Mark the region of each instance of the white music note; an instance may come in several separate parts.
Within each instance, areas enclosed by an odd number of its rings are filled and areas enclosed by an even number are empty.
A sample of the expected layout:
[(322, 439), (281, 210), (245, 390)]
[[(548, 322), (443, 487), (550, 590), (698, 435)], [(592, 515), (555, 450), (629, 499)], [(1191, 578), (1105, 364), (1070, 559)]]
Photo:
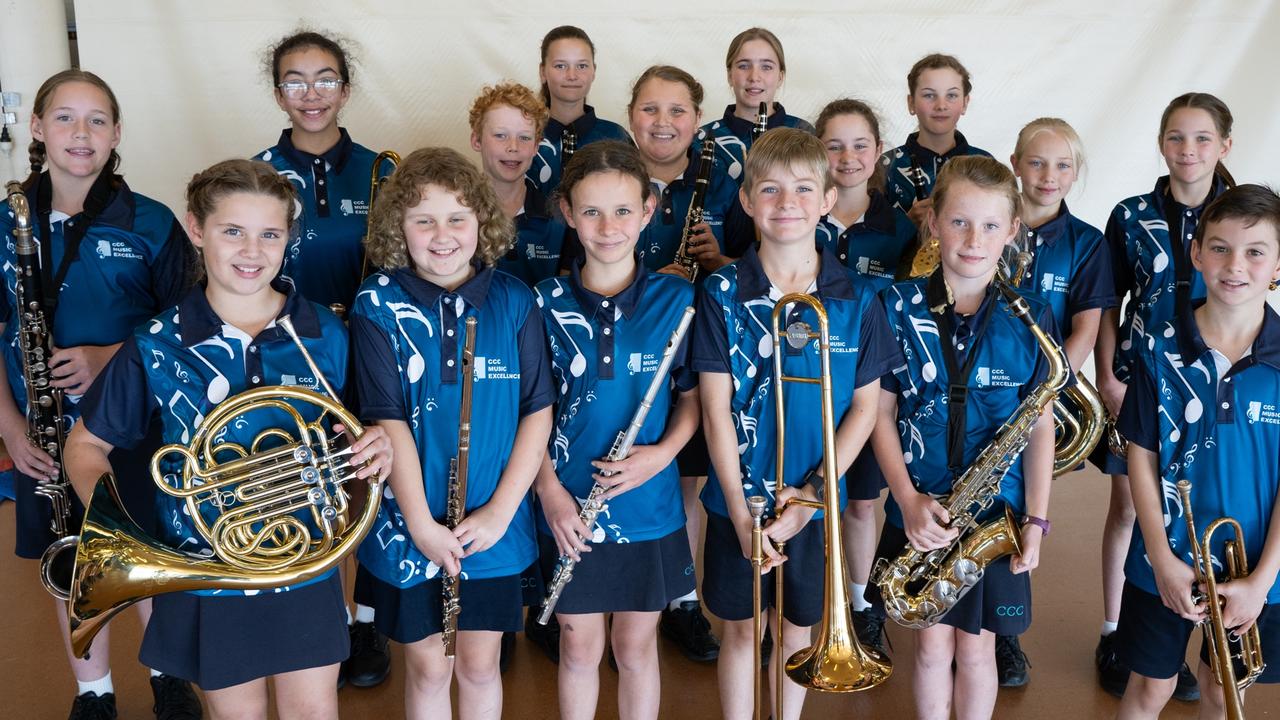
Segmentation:
[[(754, 378), (757, 374), (758, 370), (756, 365), (750, 356), (741, 350), (742, 349), (735, 343), (730, 350), (731, 357), (735, 352), (742, 357), (748, 365), (745, 374), (747, 378)], [(735, 390), (739, 385), (739, 380), (735, 373), (734, 378)]]
[(920, 454), (919, 457), (923, 458), (925, 453), (925, 448), (922, 435), (916, 426), (909, 419), (905, 419), (901, 422), (907, 427), (908, 443), (907, 447), (903, 453), (904, 463), (911, 464), (916, 457), (914, 449), (918, 445)]
[(408, 380), (412, 383), (417, 382), (425, 372), (425, 361), (419, 349), (413, 341), (403, 321), (409, 319), (415, 320), (425, 326), (428, 337), (434, 337), (432, 327), (420, 308), (411, 303), (386, 302), (386, 307), (393, 312), (393, 319), (401, 335), (411, 351), (407, 371)]
[(775, 304), (775, 300), (765, 299), (756, 299), (747, 301), (743, 304), (747, 311), (747, 315), (759, 328), (762, 334), (759, 339), (757, 351), (759, 358), (771, 358), (773, 353), (772, 332), (771, 328), (767, 325), (750, 310), (754, 307), (763, 308), (767, 314), (771, 315)]
[(1196, 423), (1203, 414), (1203, 403), (1188, 380), (1182, 374), (1183, 365), (1179, 354), (1166, 352), (1164, 354), (1167, 360), (1172, 364), (1179, 379), (1192, 396), (1184, 410), (1184, 418), (1187, 423)]
[(581, 313), (566, 311), (562, 312), (552, 309), (552, 317), (562, 328), (566, 337), (574, 350), (574, 355), (570, 363), (569, 371), (573, 377), (580, 377), (586, 369), (586, 359), (568, 328), (572, 326), (580, 326), (586, 329), (587, 339), (593, 339), (593, 328)]
[[(192, 430), (200, 426), (203, 420), (203, 415), (195, 405), (179, 390), (174, 392), (173, 396), (169, 399), (167, 406), (171, 414), (183, 427), (183, 432), (181, 436), (182, 443), (185, 444), (189, 442)], [(190, 426), (186, 421), (176, 408), (180, 401), (185, 403), (195, 415)]]
[(1168, 436), (1169, 442), (1177, 442), (1181, 436), (1181, 432), (1171, 414), (1161, 405), (1158, 408), (1159, 413), (1163, 415), (1169, 421), (1171, 428)]
[(1157, 273), (1162, 271), (1168, 266), (1169, 258), (1163, 247), (1152, 231), (1159, 230), (1168, 234), (1169, 230), (1168, 222), (1162, 220), (1139, 220), (1139, 225), (1145, 232), (1155, 251), (1152, 263), (1152, 270)]
[(227, 352), (229, 358), (234, 358), (235, 354), (230, 345), (218, 336), (214, 336), (192, 347), (191, 352), (207, 367), (214, 373), (214, 377), (210, 382), (206, 390), (206, 395), (209, 402), (216, 405), (228, 396), (230, 387), (228, 379), (207, 359), (195, 349), (199, 347), (209, 345), (221, 348)]
[(375, 535), (381, 547), (384, 551), (393, 543), (405, 541), (405, 536), (396, 529), (392, 524), (390, 520), (385, 520), (379, 527)]
[(151, 369), (158, 369), (165, 358), (164, 354), (158, 350), (152, 348), (151, 352), (153, 356), (153, 362), (151, 365)]
[(937, 367), (931, 355), (928, 344), (923, 335), (930, 334), (939, 338), (939, 343), (941, 340), (936, 322), (931, 319), (923, 319), (909, 314), (910, 324), (919, 341), (921, 349), (927, 359), (921, 370), (921, 376), (925, 382), (932, 382), (937, 376)]
[(745, 157), (747, 150), (746, 145), (740, 139), (733, 135), (727, 136), (716, 136), (714, 139), (717, 145), (729, 159), (729, 163), (727, 167), (727, 174), (734, 180), (738, 179), (742, 172), (742, 166), (731, 149), (735, 147), (740, 148), (742, 156)]

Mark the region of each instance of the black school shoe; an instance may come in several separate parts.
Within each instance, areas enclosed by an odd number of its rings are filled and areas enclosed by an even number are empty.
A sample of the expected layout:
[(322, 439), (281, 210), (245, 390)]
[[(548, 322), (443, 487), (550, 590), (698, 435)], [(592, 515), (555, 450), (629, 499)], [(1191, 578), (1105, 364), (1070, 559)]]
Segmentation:
[(687, 659), (697, 662), (712, 662), (718, 658), (720, 647), (718, 640), (711, 630), (710, 624), (702, 611), (700, 602), (693, 600), (681, 602), (676, 610), (667, 608), (662, 611), (659, 627), (662, 635), (676, 643)]
[(554, 613), (545, 626), (538, 623), (537, 619), (542, 607), (530, 607), (527, 612), (525, 623), (525, 635), (530, 640), (541, 650), (552, 663), (558, 665), (560, 657), (560, 640), (561, 628)]
[(862, 610), (852, 611), (852, 617), (854, 630), (860, 644), (865, 648), (874, 649), (880, 652), (884, 657), (888, 657), (887, 648), (887, 638), (885, 630), (886, 617), (871, 606)]
[(389, 673), (391, 662), (387, 638), (381, 634), (371, 622), (354, 622), (348, 626), (351, 650), (348, 659), (341, 664), (340, 675), (353, 686), (365, 688), (377, 686), (385, 680)]
[(117, 711), (114, 693), (107, 693), (100, 695), (94, 692), (87, 692), (75, 697), (69, 716), (69, 720), (117, 720)]
[(1184, 702), (1194, 702), (1200, 700), (1200, 691), (1197, 678), (1191, 670), (1186, 662), (1184, 662), (1177, 676), (1177, 681), (1173, 695), (1174, 699)]
[(1129, 669), (1116, 653), (1114, 645), (1114, 634), (1101, 636), (1095, 650), (1095, 665), (1097, 669), (1099, 685), (1107, 692), (1116, 697), (1122, 697), (1126, 688), (1130, 673)]
[(999, 686), (1013, 688), (1025, 686), (1029, 680), (1027, 670), (1030, 664), (1028, 658), (1022, 650), (1017, 636), (996, 635), (995, 653)]
[(150, 677), (150, 682), (154, 699), (153, 711), (158, 720), (199, 720), (203, 717), (201, 703), (191, 684), (185, 680), (165, 674)]

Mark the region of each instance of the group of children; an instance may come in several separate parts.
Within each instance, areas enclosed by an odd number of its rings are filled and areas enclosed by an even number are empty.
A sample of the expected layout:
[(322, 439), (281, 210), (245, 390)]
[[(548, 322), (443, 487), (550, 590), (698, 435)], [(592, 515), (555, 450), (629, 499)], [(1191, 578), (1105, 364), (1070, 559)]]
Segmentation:
[[(1265, 472), (1280, 451), (1280, 324), (1265, 299), (1280, 277), (1280, 196), (1259, 185), (1236, 185), (1220, 163), (1231, 149), (1231, 113), (1215, 96), (1195, 92), (1175, 98), (1161, 118), (1158, 142), (1170, 171), (1149, 194), (1120, 202), (1102, 233), (1071, 214), (1064, 201), (1085, 164), (1081, 141), (1066, 121), (1041, 117), (1023, 127), (1008, 167), (968, 144), (955, 125), (968, 106), (971, 78), (955, 57), (929, 54), (910, 69), (908, 104), (920, 130), (886, 153), (877, 116), (862, 100), (833, 100), (811, 126), (774, 102), (786, 68), (781, 42), (767, 30), (752, 27), (732, 40), (725, 67), (736, 102), (700, 129), (703, 86), (677, 66), (651, 66), (633, 84), (626, 131), (585, 104), (595, 73), (595, 47), (580, 28), (556, 27), (541, 44), (541, 95), (514, 82), (484, 88), (469, 109), (473, 162), (453, 149), (423, 148), (384, 168), (337, 123), (353, 82), (343, 45), (317, 32), (296, 33), (272, 48), (270, 71), (276, 100), (291, 122), (276, 145), (250, 160), (228, 160), (194, 175), (183, 223), (117, 176), (120, 110), (107, 84), (90, 72), (66, 71), (48, 79), (35, 100), (29, 194), (53, 294), (54, 382), (72, 397), (66, 468), (81, 498), (113, 467), (135, 517), (166, 544), (207, 548), (183, 509), (152, 497), (146, 459), (161, 442), (184, 442), (216, 405), (245, 388), (317, 381), (276, 321), (287, 314), (321, 371), (368, 425), (352, 451), (361, 476), (387, 479), (377, 523), (359, 550), (352, 618), (337, 573), (275, 592), (210, 591), (161, 595), (140, 607), (147, 624), (140, 658), (152, 670), (158, 717), (199, 717), (198, 684), (214, 717), (266, 716), (272, 677), (279, 717), (337, 717), (337, 683), (376, 684), (387, 674), (385, 636), (404, 646), (407, 717), (449, 717), (454, 678), (462, 716), (500, 717), (503, 635), (529, 628), (558, 557), (579, 563), (557, 604), (554, 643), (562, 718), (594, 717), (606, 642), (619, 674), (619, 713), (627, 718), (659, 715), (658, 629), (677, 637), (689, 657), (716, 659), (724, 717), (750, 717), (754, 672), (750, 494), (769, 497), (767, 568), (785, 564), (784, 610), (781, 644), (764, 657), (775, 664), (804, 646), (821, 615), (826, 542), (845, 542), (855, 623), (861, 641), (883, 649), (884, 601), (869, 580), (874, 560), (955, 543), (943, 498), (1046, 372), (1047, 360), (994, 283), (1008, 281), (1001, 258), (1011, 244), (1034, 253), (1019, 289), (1037, 325), (1062, 345), (1074, 371), (1094, 352), (1099, 391), (1129, 444), (1128, 463), (1100, 449), (1095, 461), (1114, 477), (1104, 550), (1105, 624), (1097, 655), (1103, 687), (1122, 695), (1119, 718), (1155, 717), (1176, 688), (1187, 638), (1206, 608), (1195, 596), (1174, 481), (1189, 477), (1196, 518), (1238, 517), (1254, 573), (1221, 585), (1231, 628), (1259, 623), (1265, 647), (1280, 647), (1280, 625), (1264, 609), (1280, 599), (1280, 531), (1270, 533), (1280, 475)], [(1053, 410), (1043, 411), (987, 513), (1013, 512), (1022, 532), (1019, 554), (998, 559), (938, 625), (916, 632), (913, 685), (918, 718), (991, 717), (999, 686), (1027, 682), (1017, 636), (1031, 625), (1030, 578), (1047, 535), (1054, 448)], [(797, 291), (820, 299), (828, 319), (843, 538), (825, 538), (820, 514), (789, 499), (817, 499), (823, 466), (818, 387), (787, 388), (785, 421), (775, 416), (770, 318), (778, 299)], [(47, 509), (30, 489), (56, 469), (27, 439), (12, 256), (8, 258), (0, 432), (22, 478), (18, 555), (36, 558), (48, 543)], [(628, 456), (605, 461), (654, 378), (667, 340), (688, 307), (697, 313)], [(463, 382), (474, 391), (465, 521), (446, 526), (448, 459), (456, 455)], [(67, 652), (80, 689), (71, 717), (115, 717), (106, 651), (81, 661)], [(443, 575), (461, 575), (456, 657), (446, 657), (441, 640)], [(924, 276), (894, 283), (909, 248), (935, 241), (940, 262)], [(715, 143), (700, 221), (685, 233), (702, 143)], [(782, 346), (785, 374), (816, 376), (821, 360), (814, 348)], [(695, 287), (674, 261), (682, 240), (707, 274)], [(790, 682), (780, 688), (784, 718), (799, 718), (806, 692)], [(1206, 716), (1221, 715), (1222, 691), (1199, 666)], [(578, 506), (598, 483), (607, 506), (588, 527)], [(775, 493), (775, 437), (786, 430), (785, 490)], [(461, 372), (468, 320), (476, 321), (471, 378)], [(818, 325), (812, 309), (788, 307), (785, 322)], [(886, 486), (885, 525), (877, 543), (874, 506)], [(701, 603), (724, 622), (720, 646), (702, 614)], [(11, 213), (0, 213), (9, 256), (14, 254)], [(759, 105), (765, 102), (767, 132), (753, 140)], [(369, 179), (390, 174), (370, 208)], [(350, 308), (344, 324), (327, 306)]]

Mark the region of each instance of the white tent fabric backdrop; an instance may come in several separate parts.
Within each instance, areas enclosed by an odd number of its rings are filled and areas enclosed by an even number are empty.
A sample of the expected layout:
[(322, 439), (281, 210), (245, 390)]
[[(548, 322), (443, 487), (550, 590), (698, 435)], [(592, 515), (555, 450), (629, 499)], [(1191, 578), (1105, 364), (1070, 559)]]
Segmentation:
[(724, 54), (733, 35), (751, 25), (767, 26), (782, 39), (789, 73), (778, 99), (793, 113), (812, 120), (827, 101), (845, 95), (869, 100), (882, 113), (886, 148), (898, 145), (915, 126), (905, 107), (907, 69), (921, 55), (936, 51), (954, 54), (966, 64), (975, 80), (971, 104), (959, 127), (972, 143), (1007, 161), (1019, 127), (1037, 116), (1060, 116), (1074, 125), (1086, 144), (1088, 172), (1069, 200), (1075, 213), (1100, 227), (1118, 199), (1149, 190), (1164, 168), (1156, 142), (1160, 112), (1170, 99), (1186, 90), (1210, 91), (1225, 100), (1236, 115), (1235, 146), (1227, 164), (1239, 181), (1280, 183), (1280, 94), (1274, 92), (1280, 10), (1269, 0), (1179, 2), (1092, 0), (960, 0), (813, 0), (803, 5), (752, 0), (696, 6), (671, 0), (535, 3), (296, 0), (222, 0), (214, 4), (160, 0), (78, 0), (75, 4), (81, 66), (103, 75), (118, 94), (124, 113), (123, 168), (132, 186), (182, 212), (182, 192), (192, 173), (226, 157), (247, 156), (274, 143), (287, 118), (275, 105), (262, 59), (269, 44), (300, 26), (338, 33), (353, 43), (358, 60), (343, 121), (355, 140), (371, 148), (406, 152), (425, 145), (448, 145), (467, 151), (466, 111), (481, 85), (510, 78), (536, 87), (540, 37), (557, 24), (577, 24), (593, 36), (599, 73), (589, 100), (601, 116), (624, 124), (631, 81), (649, 64), (670, 62), (692, 72), (707, 88), (703, 119), (718, 117), (732, 98), (725, 79)]

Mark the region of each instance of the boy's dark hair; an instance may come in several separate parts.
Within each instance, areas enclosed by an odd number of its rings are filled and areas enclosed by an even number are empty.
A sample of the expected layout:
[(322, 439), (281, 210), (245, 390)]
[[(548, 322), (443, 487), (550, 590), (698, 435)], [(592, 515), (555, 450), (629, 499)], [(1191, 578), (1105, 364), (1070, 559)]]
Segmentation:
[(576, 152), (563, 169), (562, 177), (556, 192), (558, 198), (563, 199), (571, 209), (573, 205), (571, 193), (576, 185), (593, 173), (616, 172), (626, 177), (631, 177), (639, 182), (642, 202), (648, 200), (652, 193), (649, 176), (638, 150), (631, 143), (615, 140), (604, 140), (591, 143)]
[(1210, 203), (1204, 211), (1196, 230), (1193, 242), (1199, 243), (1203, 242), (1206, 229), (1210, 224), (1233, 219), (1243, 221), (1245, 227), (1252, 227), (1261, 222), (1270, 223), (1278, 246), (1280, 246), (1280, 196), (1269, 186), (1257, 184), (1242, 184), (1226, 190)]

